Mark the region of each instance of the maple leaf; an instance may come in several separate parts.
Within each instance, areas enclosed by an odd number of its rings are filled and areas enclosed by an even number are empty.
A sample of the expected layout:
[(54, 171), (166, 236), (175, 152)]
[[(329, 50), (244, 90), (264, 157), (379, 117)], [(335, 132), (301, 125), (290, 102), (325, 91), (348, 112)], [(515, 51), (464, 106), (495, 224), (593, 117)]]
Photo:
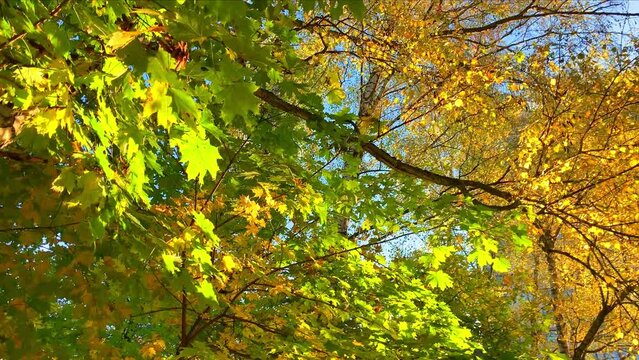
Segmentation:
[(187, 164), (185, 171), (189, 180), (197, 179), (202, 183), (208, 173), (214, 180), (219, 169), (218, 162), (221, 158), (218, 148), (210, 144), (209, 140), (201, 138), (190, 132), (175, 142), (179, 147), (181, 154), (181, 160)]
[(110, 57), (106, 59), (102, 69), (104, 72), (114, 77), (118, 77), (125, 73), (127, 71), (127, 67), (120, 61), (116, 58), (112, 57)]
[(143, 358), (150, 358), (148, 359), (155, 357), (157, 353), (157, 349), (155, 348), (154, 344), (150, 343), (146, 343), (140, 350), (140, 354), (141, 354)]
[(236, 205), (235, 209), (238, 213), (246, 215), (247, 219), (250, 221), (254, 221), (257, 219), (261, 206), (256, 202), (252, 200), (247, 196), (242, 195)]
[(173, 254), (164, 253), (166, 254), (162, 254), (162, 259), (164, 263), (166, 270), (170, 272), (170, 273), (174, 273), (178, 271), (179, 269), (175, 266), (175, 262), (180, 260), (180, 258)]
[(469, 254), (468, 259), (470, 261), (476, 261), (478, 265), (478, 266), (482, 267), (486, 265), (493, 263), (493, 259), (489, 251), (488, 251), (481, 249), (476, 249), (476, 250)]
[(201, 293), (204, 297), (217, 303), (217, 297), (214, 289), (210, 281), (204, 279), (199, 282), (199, 283), (196, 287), (199, 293)]
[(214, 227), (213, 223), (208, 219), (200, 212), (193, 212), (195, 223), (209, 239), (213, 241), (212, 246), (216, 246), (220, 240), (214, 232), (213, 233)]
[(138, 31), (117, 31), (109, 35), (109, 40), (105, 46), (112, 51), (114, 51), (123, 47), (130, 43), (134, 39), (142, 33)]
[[(0, 333), (11, 346), (0, 346), (1, 358), (162, 357), (174, 352), (155, 333), (179, 343), (178, 358), (274, 355), (320, 358), (332, 353), (374, 358), (448, 358), (476, 353), (485, 358), (548, 357), (544, 349), (566, 348), (579, 360), (598, 347), (605, 354), (633, 352), (638, 344), (636, 294), (623, 287), (636, 275), (638, 226), (636, 86), (639, 67), (633, 59), (635, 48), (613, 50), (604, 15), (582, 17), (582, 1), (549, 2), (530, 32), (519, 15), (536, 13), (528, 1), (419, 4), (418, 0), (256, 1), (208, 2), (115, 2), (33, 2), (5, 1), (0, 26), (0, 56), (5, 62), (0, 104), (0, 235), (1, 303), (9, 305)], [(223, 177), (219, 174), (220, 146), (229, 157)], [(573, 55), (554, 55), (557, 45), (585, 53)], [(593, 35), (586, 47), (574, 30)], [(424, 250), (410, 248), (421, 237), (428, 241)], [(84, 325), (85, 336), (62, 330)], [(472, 335), (462, 324), (483, 327)], [(439, 296), (454, 283), (459, 291)]]
[(206, 248), (197, 247), (192, 250), (192, 255), (196, 262), (198, 265), (206, 264), (212, 267), (211, 256)]
[(502, 273), (510, 270), (511, 266), (510, 262), (507, 259), (503, 258), (495, 258), (493, 261), (492, 266), (494, 270), (494, 271)]
[(238, 266), (235, 262), (232, 256), (228, 255), (224, 255), (222, 259), (222, 267), (223, 271), (228, 272), (232, 272), (235, 268), (239, 267)]
[(59, 176), (55, 179), (52, 186), (52, 190), (58, 192), (62, 192), (66, 190), (67, 193), (71, 194), (75, 186), (76, 182), (76, 177), (73, 172), (73, 168), (68, 167), (62, 169)]
[(252, 94), (259, 88), (256, 85), (244, 82), (238, 83), (226, 86), (218, 94), (223, 103), (222, 110), (222, 117), (228, 124), (237, 116), (247, 119), (250, 112), (255, 113), (259, 112), (259, 99)]
[(440, 270), (435, 271), (429, 271), (426, 279), (430, 287), (434, 288), (438, 288), (444, 290), (449, 287), (452, 287), (453, 283), (452, 278), (447, 274)]
[(178, 112), (191, 115), (193, 116), (199, 113), (197, 105), (192, 96), (188, 93), (182, 90), (175, 88), (170, 88), (169, 91), (170, 91)]
[(178, 121), (174, 114), (173, 110), (171, 106), (173, 100), (172, 97), (167, 95), (167, 91), (169, 88), (169, 83), (158, 81), (154, 81), (148, 92), (147, 100), (144, 105), (142, 116), (147, 118), (153, 114), (157, 113), (157, 118), (158, 124), (168, 129), (175, 123)]
[(247, 233), (253, 236), (259, 235), (258, 234), (261, 228), (257, 222), (252, 222), (252, 221), (247, 223), (246, 228)]

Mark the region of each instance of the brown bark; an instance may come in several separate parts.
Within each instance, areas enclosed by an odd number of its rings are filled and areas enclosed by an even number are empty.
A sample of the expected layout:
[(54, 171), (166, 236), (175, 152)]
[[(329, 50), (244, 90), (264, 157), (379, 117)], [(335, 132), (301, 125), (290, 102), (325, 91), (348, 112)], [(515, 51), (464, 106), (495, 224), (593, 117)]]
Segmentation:
[[(504, 200), (510, 201), (511, 203), (504, 205), (491, 206), (500, 209), (512, 209), (518, 207), (520, 204), (511, 193), (478, 181), (455, 178), (441, 175), (429, 170), (416, 167), (398, 159), (376, 145), (372, 142), (361, 141), (358, 137), (354, 136), (344, 140), (351, 146), (359, 146), (366, 152), (390, 168), (399, 172), (436, 184), (448, 187), (456, 188), (465, 193), (472, 190), (480, 190)], [(270, 91), (261, 88), (254, 92), (254, 95), (274, 107), (317, 125), (331, 126), (332, 124), (325, 122), (322, 116), (313, 113), (300, 107), (285, 101)]]
[(545, 232), (542, 238), (543, 248), (545, 252), (545, 256), (550, 277), (550, 290), (551, 304), (556, 327), (557, 327), (557, 343), (560, 353), (567, 355), (570, 355), (569, 350), (567, 327), (566, 323), (560, 308), (562, 297), (560, 283), (560, 277), (555, 258), (550, 250), (554, 245), (554, 240), (551, 235)]

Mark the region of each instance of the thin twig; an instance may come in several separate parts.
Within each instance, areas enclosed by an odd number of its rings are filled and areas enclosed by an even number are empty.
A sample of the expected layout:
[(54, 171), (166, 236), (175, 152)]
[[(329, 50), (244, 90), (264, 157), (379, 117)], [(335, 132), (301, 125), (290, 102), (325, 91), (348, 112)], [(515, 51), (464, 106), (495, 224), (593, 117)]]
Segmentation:
[[(35, 23), (33, 25), (34, 28), (38, 28), (45, 21), (50, 18), (56, 17), (60, 13), (62, 9), (66, 4), (70, 2), (70, 0), (62, 0), (47, 17), (44, 17), (40, 19)], [(11, 45), (17, 41), (23, 38), (27, 35), (27, 31), (23, 31), (16, 34), (10, 38), (4, 43), (0, 45), (0, 51), (6, 47)]]

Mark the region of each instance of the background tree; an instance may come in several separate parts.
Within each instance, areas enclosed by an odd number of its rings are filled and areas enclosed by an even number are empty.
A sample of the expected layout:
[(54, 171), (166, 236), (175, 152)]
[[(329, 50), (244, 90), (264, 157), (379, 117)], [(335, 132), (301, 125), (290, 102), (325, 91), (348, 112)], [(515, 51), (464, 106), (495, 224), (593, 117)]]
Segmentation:
[[(632, 303), (634, 282), (631, 269), (603, 270), (608, 266), (614, 268), (623, 262), (609, 243), (601, 245), (588, 236), (595, 232), (629, 244), (636, 233), (634, 200), (611, 207), (611, 199), (624, 191), (635, 192), (635, 161), (629, 148), (634, 147), (634, 114), (631, 79), (635, 63), (632, 35), (611, 33), (612, 19), (601, 15), (625, 15), (613, 3), (577, 2), (567, 4), (531, 2), (518, 5), (464, 3), (423, 6), (418, 2), (384, 2), (377, 5), (375, 23), (362, 27), (325, 23), (326, 27), (340, 30), (317, 32), (317, 45), (313, 57), (348, 58), (334, 63), (364, 63), (370, 66), (359, 74), (376, 84), (378, 112), (372, 118), (360, 117), (360, 130), (370, 134), (405, 161), (452, 177), (492, 183), (493, 189), (476, 189), (507, 199), (510, 194), (518, 199), (504, 207), (531, 206), (531, 227), (538, 228), (540, 247), (550, 256), (532, 252), (533, 260), (524, 264), (537, 264), (534, 279), (548, 278), (535, 286), (537, 300), (547, 304), (542, 311), (555, 313), (555, 330), (558, 350), (578, 359), (588, 352), (605, 352), (615, 341), (595, 346), (593, 342), (610, 313), (622, 303)], [(366, 144), (372, 156), (389, 167), (419, 175), (449, 189), (455, 186), (461, 194), (474, 194), (459, 182), (439, 179), (402, 165)], [(578, 243), (566, 243), (563, 253), (554, 248), (554, 237), (567, 235), (549, 230), (559, 224), (577, 232)], [(610, 287), (610, 278), (593, 287), (591, 276), (603, 278), (604, 272), (624, 285), (611, 292), (596, 289)], [(580, 284), (587, 288), (583, 304), (571, 295), (571, 302), (563, 298)], [(503, 15), (498, 20), (480, 25), (487, 13)], [(561, 314), (581, 307), (590, 309), (588, 315)], [(633, 314), (624, 310), (627, 330), (634, 327)], [(585, 192), (597, 193), (597, 186), (603, 192), (584, 203)], [(565, 321), (575, 321), (582, 330), (568, 330)], [(581, 259), (565, 249), (586, 249)], [(561, 214), (549, 209), (562, 200), (564, 207)], [(487, 194), (476, 194), (475, 202), (488, 202)], [(568, 162), (551, 154), (569, 152)], [(579, 179), (567, 179), (566, 172), (579, 173)], [(553, 200), (552, 187), (561, 193), (560, 200)], [(327, 38), (336, 33), (349, 35), (335, 36), (333, 48)], [(374, 49), (367, 52), (358, 45), (365, 43)], [(569, 280), (566, 272), (583, 274)], [(577, 137), (581, 143), (576, 150), (572, 145)], [(344, 79), (357, 70), (344, 71)], [(617, 159), (618, 147), (626, 154)], [(607, 155), (602, 158), (593, 154), (600, 151)], [(618, 331), (615, 336), (620, 340), (624, 332)], [(593, 309), (593, 295), (599, 305)], [(629, 341), (621, 347), (627, 352)], [(561, 171), (550, 171), (560, 165)], [(369, 88), (362, 86), (365, 95)], [(385, 76), (379, 75), (385, 67)]]
[[(554, 349), (579, 360), (589, 352), (633, 351), (635, 305), (634, 252), (636, 201), (635, 74), (634, 47), (614, 57), (607, 50), (609, 20), (624, 14), (615, 3), (536, 1), (510, 3), (390, 1), (165, 2), (121, 1), (82, 3), (66, 1), (1, 4), (0, 170), (6, 175), (0, 205), (3, 327), (0, 348), (6, 356), (158, 357), (295, 358), (349, 357), (440, 358), (506, 355), (507, 343), (517, 342), (509, 355), (535, 356)], [(390, 245), (399, 244), (403, 256), (392, 256)]]

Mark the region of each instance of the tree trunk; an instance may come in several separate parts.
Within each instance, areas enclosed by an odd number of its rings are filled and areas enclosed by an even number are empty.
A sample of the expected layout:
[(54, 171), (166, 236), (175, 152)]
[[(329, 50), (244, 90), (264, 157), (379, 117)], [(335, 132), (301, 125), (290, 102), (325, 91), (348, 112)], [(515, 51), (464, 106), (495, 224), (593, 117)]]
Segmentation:
[(562, 296), (560, 286), (560, 277), (556, 261), (551, 251), (554, 247), (555, 242), (553, 236), (548, 230), (545, 230), (541, 238), (542, 249), (545, 253), (545, 256), (550, 277), (550, 290), (551, 304), (557, 330), (557, 339), (558, 349), (560, 353), (570, 356), (568, 338), (567, 328), (562, 312), (561, 314), (560, 304), (562, 300)]

